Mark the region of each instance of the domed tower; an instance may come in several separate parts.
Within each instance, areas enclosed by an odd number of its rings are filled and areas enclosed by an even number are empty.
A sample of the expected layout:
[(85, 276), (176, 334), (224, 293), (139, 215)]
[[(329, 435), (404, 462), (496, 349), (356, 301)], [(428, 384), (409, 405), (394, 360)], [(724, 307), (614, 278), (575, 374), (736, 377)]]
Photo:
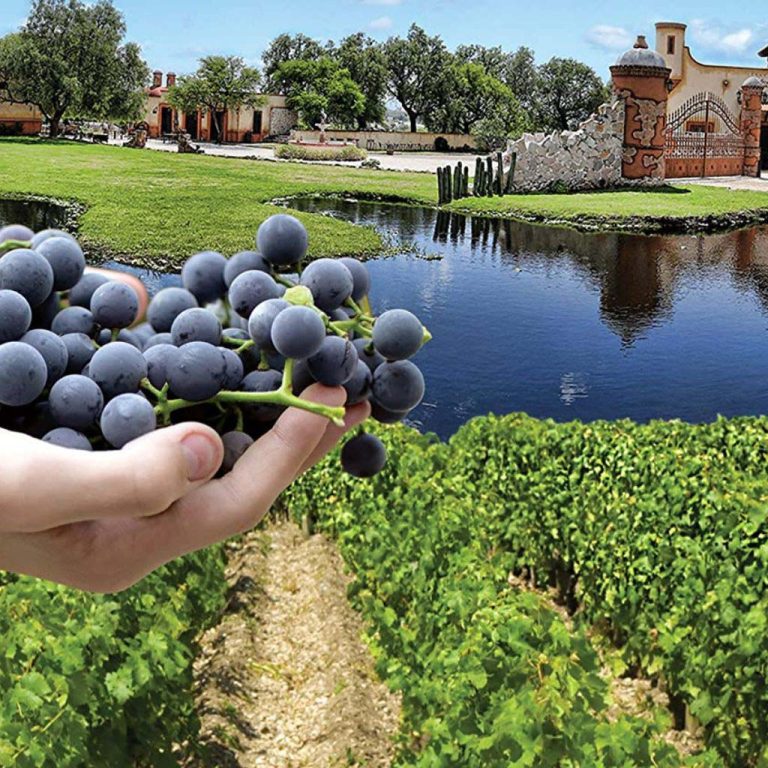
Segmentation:
[(668, 92), (667, 87), (670, 71), (663, 56), (649, 48), (644, 36), (638, 36), (634, 47), (622, 55), (611, 69), (614, 91), (625, 103), (625, 117), (622, 172), (625, 179), (665, 179), (664, 157), (665, 133)]
[(656, 52), (663, 56), (666, 65), (671, 71), (670, 79), (676, 84), (683, 76), (683, 68), (684, 52), (686, 43), (685, 36), (687, 28), (685, 24), (673, 22), (658, 22), (656, 26)]

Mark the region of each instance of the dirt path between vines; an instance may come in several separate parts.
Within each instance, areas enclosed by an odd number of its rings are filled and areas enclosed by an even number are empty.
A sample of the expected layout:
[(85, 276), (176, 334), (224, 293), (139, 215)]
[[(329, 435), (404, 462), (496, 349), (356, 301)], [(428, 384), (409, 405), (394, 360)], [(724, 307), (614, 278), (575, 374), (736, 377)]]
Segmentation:
[(203, 651), (195, 665), (198, 708), (203, 724), (204, 758), (188, 765), (222, 768), (331, 768), (338, 766), (376, 768), (389, 766), (395, 751), (393, 740), (399, 729), (400, 702), (375, 675), (372, 658), (362, 638), (363, 622), (346, 600), (348, 577), (336, 547), (321, 535), (305, 539), (295, 525), (286, 523), (247, 535), (232, 551), (227, 575), (233, 591), (229, 609), (220, 624), (207, 632), (202, 641)]

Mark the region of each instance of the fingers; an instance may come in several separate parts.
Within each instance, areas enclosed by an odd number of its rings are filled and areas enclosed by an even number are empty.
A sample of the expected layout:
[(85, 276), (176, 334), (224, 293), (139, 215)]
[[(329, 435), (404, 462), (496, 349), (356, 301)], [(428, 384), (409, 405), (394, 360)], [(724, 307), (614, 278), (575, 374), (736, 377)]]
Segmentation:
[[(177, 502), (167, 513), (148, 520), (135, 521), (141, 530), (135, 536), (138, 548), (153, 549), (156, 559), (154, 567), (187, 552), (201, 548), (249, 529), (258, 523), (277, 497), (312, 460), (316, 461), (332, 448), (344, 430), (334, 427), (323, 417), (297, 409), (288, 409), (270, 432), (254, 444), (238, 463), (232, 473), (221, 479), (211, 482)], [(331, 389), (314, 384), (302, 396), (335, 407), (343, 403), (345, 394), (342, 388)], [(360, 420), (367, 411), (364, 406), (350, 410), (350, 428)]]
[(4, 465), (0, 482), (0, 531), (28, 532), (44, 530), (75, 522), (115, 517), (139, 517), (157, 514), (167, 509), (176, 501), (211, 478), (221, 464), (223, 453), (221, 441), (214, 431), (200, 424), (184, 424), (160, 430), (133, 442), (120, 451), (90, 453), (60, 448), (23, 435), (7, 432), (0, 433), (0, 459)]

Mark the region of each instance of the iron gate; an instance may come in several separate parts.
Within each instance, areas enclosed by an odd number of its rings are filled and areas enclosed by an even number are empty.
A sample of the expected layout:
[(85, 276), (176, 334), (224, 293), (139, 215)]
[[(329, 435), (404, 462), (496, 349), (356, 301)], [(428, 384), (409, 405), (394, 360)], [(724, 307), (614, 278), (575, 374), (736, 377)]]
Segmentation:
[(740, 125), (740, 118), (732, 113), (724, 101), (712, 93), (705, 92), (693, 96), (669, 116), (665, 133), (665, 156), (667, 177), (741, 175), (743, 167), (745, 144)]

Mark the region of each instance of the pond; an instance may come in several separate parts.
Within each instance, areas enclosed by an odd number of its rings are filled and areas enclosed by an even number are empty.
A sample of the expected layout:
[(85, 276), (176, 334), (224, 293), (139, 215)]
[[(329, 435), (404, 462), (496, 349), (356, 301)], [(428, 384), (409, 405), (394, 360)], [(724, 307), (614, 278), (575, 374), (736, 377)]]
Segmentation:
[[(291, 202), (293, 208), (337, 216), (356, 223), (375, 227), (400, 246), (392, 257), (367, 262), (373, 279), (372, 302), (378, 312), (391, 307), (409, 307), (429, 327), (435, 338), (415, 358), (427, 377), (426, 401), (412, 415), (411, 424), (446, 439), (473, 415), (519, 411), (560, 420), (679, 418), (691, 422), (709, 421), (720, 415), (768, 414), (768, 227), (711, 235), (685, 236), (646, 236), (616, 233), (582, 234), (571, 230), (442, 214), (430, 209), (370, 203), (307, 199)], [(56, 225), (55, 212), (37, 205), (31, 213), (0, 203), (0, 220), (30, 222), (36, 227)], [(112, 265), (138, 273), (153, 290), (179, 283), (179, 277)]]
[(12, 200), (0, 198), (0, 227), (9, 224), (22, 224), (36, 231), (48, 228), (60, 228), (65, 225), (69, 217), (69, 213), (65, 207), (48, 201), (30, 200)]

